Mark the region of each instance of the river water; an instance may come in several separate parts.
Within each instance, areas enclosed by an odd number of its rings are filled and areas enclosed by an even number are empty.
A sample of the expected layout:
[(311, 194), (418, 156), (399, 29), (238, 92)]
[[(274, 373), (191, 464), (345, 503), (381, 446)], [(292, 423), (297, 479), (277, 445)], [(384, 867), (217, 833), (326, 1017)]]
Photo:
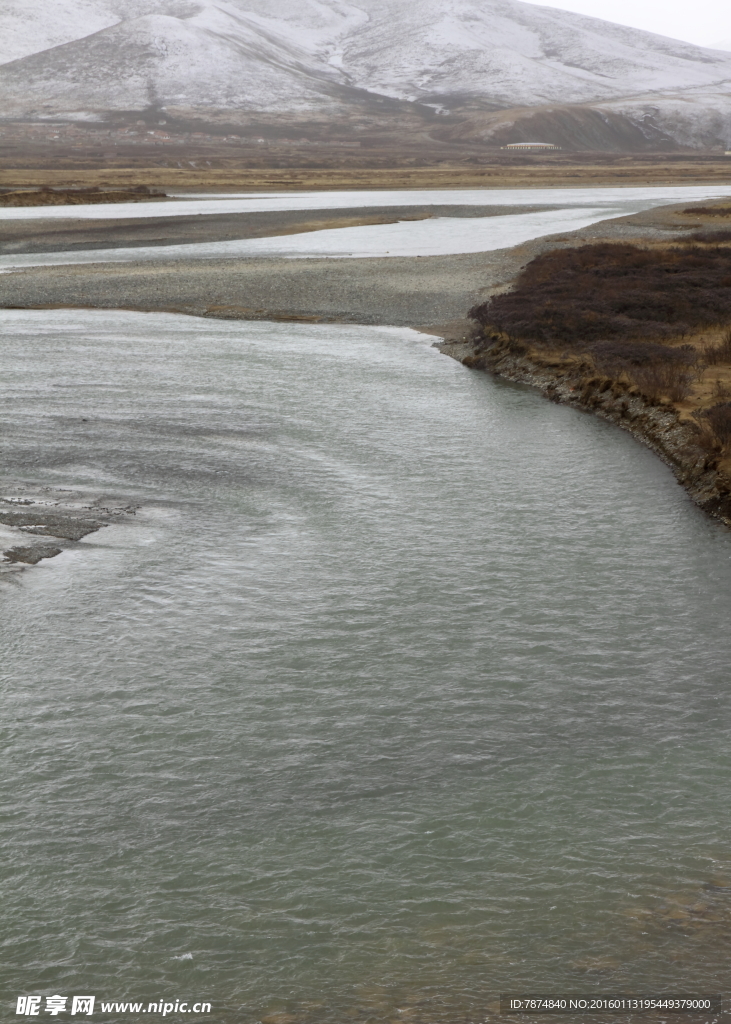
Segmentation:
[(125, 311), (2, 311), (3, 493), (78, 494), (139, 505), (138, 513), (20, 574), (2, 577), (3, 991), (9, 1017), (17, 994), (94, 994), (101, 1000), (211, 999), (216, 1022), (475, 1022), (485, 1020), (501, 991), (729, 991), (731, 928), (731, 775), (731, 534), (696, 509), (659, 459), (614, 427), (438, 355), (427, 337), (404, 329), (227, 322)]
[(421, 189), (261, 193), (197, 193), (173, 194), (165, 201), (34, 207), (0, 207), (0, 219), (78, 219), (141, 218), (198, 214), (335, 209), (366, 207), (429, 205), (558, 205), (564, 207), (605, 205), (611, 208), (622, 205), (629, 213), (663, 204), (697, 201), (728, 194), (730, 187), (722, 185), (673, 185), (662, 186), (490, 189)]
[(283, 236), (196, 243), (23, 254), (0, 255), (0, 270), (33, 266), (182, 259), (274, 257), (296, 258), (323, 257), (337, 258), (410, 257), (493, 251), (549, 234), (576, 230), (601, 220), (624, 213), (624, 208), (585, 207), (475, 218), (441, 217), (417, 221), (403, 221), (389, 224), (318, 230)]
[(630, 215), (665, 204), (714, 199), (729, 193), (728, 186), (696, 186), (524, 189), (420, 190), (263, 194), (244, 194), (224, 198), (203, 194), (153, 203), (106, 204), (68, 207), (0, 208), (0, 225), (3, 219), (129, 218), (293, 210), (442, 205), (553, 206), (558, 208), (476, 218), (446, 217), (389, 224), (320, 230), (284, 236), (184, 244), (0, 255), (0, 273), (30, 266), (211, 258), (318, 258), (411, 257), (492, 251), (551, 234), (577, 230), (608, 218)]

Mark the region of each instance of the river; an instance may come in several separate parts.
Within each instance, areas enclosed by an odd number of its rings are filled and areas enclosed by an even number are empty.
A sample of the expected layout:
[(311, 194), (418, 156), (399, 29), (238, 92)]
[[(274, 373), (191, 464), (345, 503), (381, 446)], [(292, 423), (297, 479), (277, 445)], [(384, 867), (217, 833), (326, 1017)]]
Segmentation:
[[(22, 993), (95, 993), (100, 1001), (211, 1000), (216, 1021), (329, 1022), (406, 1020), (439, 1024), (486, 1019), (500, 991), (724, 991), (731, 934), (729, 618), (731, 604), (731, 539), (698, 511), (656, 457), (610, 425), (466, 369), (436, 353), (425, 336), (403, 329), (223, 322), (123, 311), (2, 311), (3, 492), (136, 505), (137, 512), (28, 571), (2, 576), (5, 956), (0, 973), (9, 1004)], [(407, 255), (488, 249), (667, 202), (712, 197), (717, 188), (505, 191), (489, 198), (507, 204), (562, 202), (563, 210), (451, 222), (450, 218), (224, 243), (5, 258), (6, 264), (207, 255)], [(124, 207), (123, 214), (319, 208), (455, 201), (455, 192), (209, 197)], [(110, 216), (109, 206), (25, 211), (32, 216)], [(485, 203), (485, 191), (458, 194), (459, 203)]]
[(77, 494), (138, 505), (137, 513), (24, 572), (2, 576), (3, 988), (9, 1015), (19, 994), (95, 994), (98, 1000), (210, 999), (216, 1023), (474, 1022), (486, 1020), (500, 991), (728, 991), (731, 887), (731, 534), (697, 509), (657, 457), (611, 425), (463, 367), (435, 352), (428, 337), (406, 329), (216, 321), (118, 311), (2, 311), (3, 494)]
[[(577, 230), (606, 219), (638, 213), (665, 204), (713, 199), (728, 193), (728, 186), (706, 186), (437, 190), (387, 190), (381, 191), (263, 194), (246, 194), (224, 197), (205, 194), (173, 198), (166, 202), (19, 208), (0, 206), (0, 226), (3, 220), (47, 220), (169, 217), (173, 216), (254, 213), (291, 210), (333, 210), (356, 207), (440, 206), (455, 204), (464, 206), (527, 207), (526, 212), (472, 218), (441, 216), (426, 220), (311, 231), (292, 235), (207, 242), (21, 254), (0, 254), (0, 273), (33, 266), (145, 261), (235, 258), (349, 258), (410, 257), (494, 251), (547, 235)], [(557, 208), (534, 210), (529, 207), (550, 205)]]

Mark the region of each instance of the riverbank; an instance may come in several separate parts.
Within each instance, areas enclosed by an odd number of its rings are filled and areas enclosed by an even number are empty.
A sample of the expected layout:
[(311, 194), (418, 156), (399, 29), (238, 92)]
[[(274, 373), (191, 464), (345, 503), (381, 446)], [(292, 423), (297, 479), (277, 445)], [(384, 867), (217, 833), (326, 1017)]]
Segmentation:
[[(469, 367), (538, 388), (546, 397), (596, 414), (630, 432), (665, 460), (694, 501), (704, 510), (731, 527), (731, 283), (731, 233), (723, 224), (731, 221), (731, 205), (718, 203), (668, 211), (653, 211), (653, 219), (672, 226), (692, 218), (694, 230), (685, 244), (644, 238), (642, 245), (611, 242), (582, 246), (579, 251), (553, 250), (533, 259), (503, 293), (471, 310), (472, 326), (444, 339), (439, 349)], [(713, 219), (714, 231), (695, 221)]]
[[(625, 433), (446, 359), (409, 331), (253, 323), (114, 312), (44, 313), (3, 312), (3, 495), (53, 485), (139, 501), (138, 513), (3, 581), (5, 719), (18, 724), (6, 745), (8, 806), (18, 807), (16, 840), (35, 887), (9, 885), (3, 919), (13, 960), (3, 966), (10, 991), (38, 992), (38, 964), (61, 964), (47, 991), (96, 992), (99, 998), (152, 998), (203, 978), (218, 1024), (292, 1024), (498, 1022), (495, 992), (549, 978), (557, 991), (702, 991), (725, 990), (729, 920), (722, 888), (729, 873), (728, 750), (731, 572), (729, 535), (691, 506), (662, 463)], [(89, 938), (81, 953), (84, 988), (63, 987), (79, 933)], [(144, 937), (142, 955), (126, 958), (131, 938)], [(38, 945), (26, 956), (29, 927)]]
[[(39, 267), (0, 275), (0, 307), (32, 309), (47, 308), (125, 309), (146, 312), (171, 312), (217, 319), (334, 322), (399, 326), (440, 324), (463, 316), (485, 290), (485, 282), (500, 279), (506, 270), (504, 253), (416, 258), (300, 259), (275, 258), (180, 260)], [(507, 257), (513, 273), (519, 271), (521, 256)]]
[(5, 219), (0, 224), (0, 253), (68, 252), (82, 250), (190, 244), (281, 236), (350, 227), (380, 225), (442, 217), (471, 219), (541, 212), (559, 208), (551, 205), (468, 205), (457, 203), (451, 204), (352, 207), (341, 209), (290, 210), (157, 216), (153, 213), (143, 218), (54, 218)]
[[(731, 525), (731, 467), (698, 444), (698, 427), (689, 412), (666, 399), (649, 401), (627, 379), (600, 372), (574, 354), (565, 358), (560, 349), (541, 351), (485, 342), (466, 311), (513, 287), (524, 266), (545, 253), (569, 251), (590, 244), (630, 244), (659, 251), (692, 234), (722, 231), (730, 215), (717, 212), (720, 204), (705, 201), (691, 205), (684, 203), (599, 222), (577, 231), (544, 237), (504, 250), (447, 256), (350, 259), (307, 258), (189, 259), (37, 267), (0, 275), (0, 307), (32, 309), (47, 308), (125, 309), (146, 312), (170, 312), (215, 319), (353, 323), (410, 327), (443, 339), (440, 350), (470, 366), (540, 388), (548, 397), (593, 412), (633, 433), (671, 466), (692, 497), (705, 510)], [(235, 224), (230, 217), (171, 217), (174, 241), (221, 237), (222, 232), (285, 233), (322, 228), (325, 217), (340, 224), (357, 215), (381, 223), (410, 216), (439, 215), (443, 209), (406, 207), (375, 210), (284, 211), (241, 215)], [(41, 251), (108, 245), (110, 224), (61, 221), (60, 235), (47, 221), (34, 224), (29, 236), (23, 237), (30, 222), (7, 222), (6, 251)], [(146, 221), (117, 223), (116, 245), (152, 244), (155, 230), (169, 230), (161, 217), (150, 226)], [(463, 209), (461, 216), (489, 215), (506, 209), (472, 207)]]
[[(169, 166), (131, 162), (126, 166), (95, 167), (76, 162), (66, 165), (58, 160), (45, 166), (24, 165), (6, 166), (0, 156), (0, 187), (90, 187), (128, 189), (141, 185), (162, 188), (167, 191), (240, 192), (498, 188), (535, 188), (694, 185), (727, 184), (731, 175), (731, 160), (721, 154), (699, 157), (682, 155), (568, 154), (540, 158), (513, 153), (487, 158), (481, 153), (479, 163), (442, 163), (424, 166), (241, 166), (239, 161), (224, 160), (220, 166), (175, 167), (180, 156)], [(356, 163), (364, 158), (354, 152)]]
[(110, 204), (124, 202), (146, 202), (166, 199), (166, 194), (160, 190), (152, 190), (144, 185), (140, 185), (123, 190), (119, 189), (102, 189), (98, 187), (54, 188), (45, 185), (37, 188), (16, 188), (6, 191), (0, 191), (0, 207), (27, 207), (102, 204)]
[(676, 405), (667, 399), (652, 403), (627, 381), (597, 374), (593, 366), (579, 360), (562, 358), (559, 353), (540, 353), (533, 349), (526, 353), (516, 352), (503, 342), (484, 350), (481, 334), (462, 340), (447, 340), (438, 345), (440, 350), (472, 369), (483, 370), (508, 380), (536, 388), (552, 401), (569, 405), (597, 415), (629, 432), (658, 455), (673, 471), (677, 479), (699, 507), (731, 528), (731, 474), (726, 464), (719, 464), (718, 456), (700, 445), (697, 428)]

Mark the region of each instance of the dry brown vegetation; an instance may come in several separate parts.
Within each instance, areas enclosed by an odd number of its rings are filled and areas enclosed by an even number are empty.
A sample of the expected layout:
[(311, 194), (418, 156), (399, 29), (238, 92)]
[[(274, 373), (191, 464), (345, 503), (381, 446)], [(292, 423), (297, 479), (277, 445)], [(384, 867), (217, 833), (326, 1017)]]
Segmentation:
[(686, 245), (672, 247), (640, 248), (634, 245), (605, 243), (542, 254), (525, 267), (513, 290), (474, 307), (469, 313), (493, 343), (498, 342), (516, 352), (534, 352), (546, 362), (558, 354), (584, 371), (587, 382), (596, 381), (598, 374), (634, 388), (652, 404), (674, 404), (683, 420), (695, 423), (698, 445), (731, 464), (731, 326), (731, 247)]
[(626, 352), (633, 344), (639, 358), (644, 340), (655, 342), (688, 334), (693, 329), (731, 321), (731, 249), (718, 247), (711, 249), (690, 246), (665, 249), (644, 249), (628, 244), (604, 243), (542, 254), (526, 266), (514, 289), (472, 309), (471, 316), (480, 323), (493, 325), (509, 336), (547, 345), (589, 346), (621, 341)]
[(9, 207), (23, 207), (100, 204), (145, 201), (164, 197), (165, 193), (158, 190), (152, 190), (142, 184), (125, 190), (102, 190), (98, 187), (55, 189), (46, 186), (34, 190), (23, 189), (0, 191), (0, 206)]
[(726, 217), (731, 216), (731, 206), (716, 205), (712, 207), (702, 206), (696, 206), (683, 210), (684, 214), (699, 216)]
[(689, 236), (688, 240), (692, 242), (699, 242), (705, 244), (720, 244), (731, 241), (731, 230), (727, 229), (726, 230), (706, 231), (701, 231), (695, 232)]
[(66, 159), (55, 153), (36, 163), (23, 154), (0, 156), (0, 187), (74, 186), (128, 189), (141, 184), (172, 190), (235, 191), (459, 188), (531, 188), (728, 183), (731, 159), (718, 159), (617, 156), (593, 159), (582, 154), (554, 159), (517, 156), (507, 159), (486, 153), (477, 165), (461, 163), (457, 152), (423, 166), (408, 166), (391, 157), (381, 166), (367, 166), (357, 152), (336, 166), (309, 166), (295, 154), (278, 165), (251, 166), (230, 157), (197, 161), (198, 167), (164, 163), (162, 152), (153, 159), (145, 153), (133, 155), (120, 154), (117, 160), (85, 161), (78, 153)]

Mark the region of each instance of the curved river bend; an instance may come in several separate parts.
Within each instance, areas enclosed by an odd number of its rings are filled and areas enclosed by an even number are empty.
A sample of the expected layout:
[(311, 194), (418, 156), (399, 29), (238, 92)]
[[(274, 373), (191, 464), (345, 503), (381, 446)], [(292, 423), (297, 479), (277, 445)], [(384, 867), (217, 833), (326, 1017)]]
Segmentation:
[(27, 572), (2, 578), (3, 629), (4, 989), (9, 1006), (19, 993), (95, 993), (98, 999), (210, 998), (216, 1022), (484, 1021), (499, 991), (728, 991), (731, 879), (731, 535), (696, 509), (657, 458), (615, 428), (518, 387), (493, 381), (437, 354), (423, 335), (397, 329), (225, 322), (119, 312), (3, 311), (3, 494), (70, 488), (96, 498), (138, 503), (135, 519), (102, 530)]

